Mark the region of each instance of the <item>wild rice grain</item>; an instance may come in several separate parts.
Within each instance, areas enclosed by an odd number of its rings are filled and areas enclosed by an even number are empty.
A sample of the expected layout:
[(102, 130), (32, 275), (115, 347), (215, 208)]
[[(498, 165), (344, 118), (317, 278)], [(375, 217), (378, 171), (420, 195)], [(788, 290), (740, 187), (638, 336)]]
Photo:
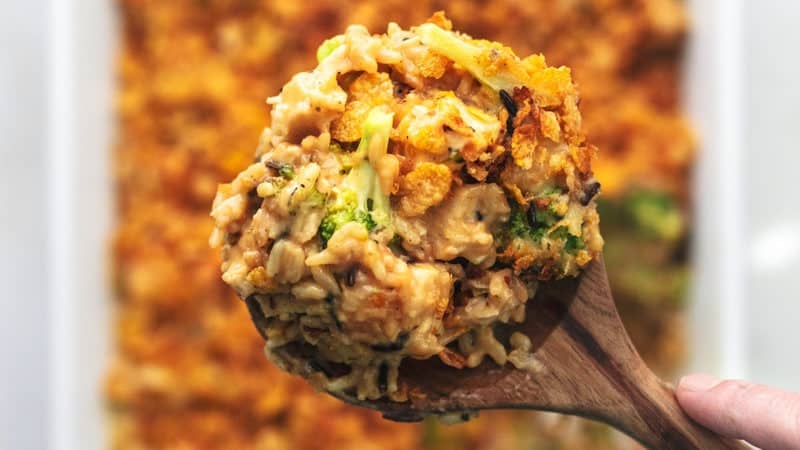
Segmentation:
[(514, 131), (513, 126), (514, 119), (518, 111), (518, 108), (512, 97), (504, 90), (500, 90), (500, 97), (503, 104), (509, 114), (506, 124), (507, 135), (512, 136)]
[(355, 285), (356, 279), (356, 275), (357, 268), (353, 267), (348, 270), (346, 274), (345, 282), (348, 287), (351, 287)]
[(382, 394), (386, 392), (388, 388), (388, 376), (389, 368), (387, 363), (383, 362), (380, 366), (379, 371), (377, 384), (379, 390)]
[(601, 187), (599, 181), (594, 179), (590, 180), (583, 186), (583, 190), (581, 194), (580, 201), (581, 205), (586, 206), (590, 203), (593, 198), (597, 195)]

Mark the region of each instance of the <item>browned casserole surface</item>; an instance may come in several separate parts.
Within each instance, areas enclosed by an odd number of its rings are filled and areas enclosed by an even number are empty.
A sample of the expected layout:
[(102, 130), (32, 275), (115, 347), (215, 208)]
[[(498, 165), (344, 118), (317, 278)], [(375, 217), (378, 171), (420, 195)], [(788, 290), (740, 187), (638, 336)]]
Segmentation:
[[(681, 355), (680, 289), (685, 258), (679, 251), (685, 235), (683, 214), (693, 142), (679, 110), (677, 80), (686, 24), (681, 1), (472, 2), (398, 2), (296, 2), (228, 0), (119, 1), (124, 37), (119, 58), (118, 143), (115, 151), (119, 226), (114, 246), (117, 298), (116, 339), (117, 357), (110, 368), (106, 389), (112, 415), (112, 449), (224, 449), (233, 448), (298, 449), (445, 448), (449, 449), (614, 448), (621, 444), (603, 428), (580, 421), (530, 413), (491, 413), (465, 425), (443, 428), (437, 425), (400, 425), (383, 421), (375, 414), (344, 406), (269, 365), (263, 357), (262, 342), (250, 322), (245, 308), (220, 280), (218, 255), (206, 245), (214, 223), (207, 215), (218, 182), (227, 182), (251, 163), (255, 143), (269, 117), (264, 101), (294, 74), (314, 67), (314, 52), (324, 38), (343, 32), (348, 23), (363, 23), (373, 32), (382, 32), (390, 20), (406, 27), (424, 21), (434, 10), (445, 9), (457, 28), (474, 36), (508, 43), (518, 54), (545, 53), (550, 65), (569, 65), (580, 90), (585, 132), (591, 142), (604, 150), (594, 169), (606, 196), (617, 197), (608, 204), (619, 220), (603, 220), (612, 282), (639, 349), (663, 371), (675, 366)], [(679, 217), (668, 231), (641, 222), (636, 212), (644, 205)], [(647, 265), (623, 264), (635, 252), (645, 255)], [(615, 252), (622, 263), (611, 265), (608, 252)], [(632, 240), (630, 229), (644, 231)], [(614, 272), (613, 266), (632, 268)]]

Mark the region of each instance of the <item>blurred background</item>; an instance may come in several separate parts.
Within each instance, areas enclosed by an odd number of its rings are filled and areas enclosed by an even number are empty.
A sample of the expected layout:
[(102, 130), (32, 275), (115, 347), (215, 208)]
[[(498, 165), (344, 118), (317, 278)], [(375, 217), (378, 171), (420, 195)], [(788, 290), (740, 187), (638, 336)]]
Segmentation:
[(692, 368), (800, 390), (800, 360), (795, 349), (800, 340), (800, 296), (791, 283), (800, 263), (800, 197), (795, 194), (800, 130), (793, 122), (800, 112), (800, 62), (790, 56), (799, 39), (800, 4), (789, 1), (572, 0), (408, 1), (150, 0), (26, 1), (0, 5), (0, 159), (2, 222), (0, 354), (0, 449), (388, 449), (507, 450), (637, 448), (630, 441), (605, 427), (573, 418), (530, 412), (491, 412), (466, 424), (444, 427), (433, 421), (412, 425), (391, 423), (312, 391), (304, 382), (281, 373), (263, 358), (262, 345), (243, 306), (219, 279), (217, 254), (207, 247), (209, 206), (218, 182), (228, 180), (248, 163), (269, 113), (264, 101), (296, 72), (313, 68), (316, 46), (351, 23), (361, 23), (380, 34), (391, 20), (405, 27), (422, 22), (434, 11), (445, 10), (459, 31), (509, 44), (520, 55), (543, 52), (551, 65), (570, 65), (582, 95), (581, 107), (588, 139), (602, 150), (595, 171), (604, 188), (600, 206), (610, 280), (627, 329), (649, 365), (669, 381)]

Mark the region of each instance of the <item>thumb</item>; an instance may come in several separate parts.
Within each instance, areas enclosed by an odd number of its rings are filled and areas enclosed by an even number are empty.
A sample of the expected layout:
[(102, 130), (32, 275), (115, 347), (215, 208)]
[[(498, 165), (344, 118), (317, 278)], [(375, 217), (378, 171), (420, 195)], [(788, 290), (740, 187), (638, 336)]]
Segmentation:
[(800, 449), (800, 395), (761, 385), (740, 381), (722, 381), (708, 375), (691, 375), (681, 379), (676, 392), (679, 403), (689, 416), (699, 423), (724, 436), (745, 440), (763, 449)]

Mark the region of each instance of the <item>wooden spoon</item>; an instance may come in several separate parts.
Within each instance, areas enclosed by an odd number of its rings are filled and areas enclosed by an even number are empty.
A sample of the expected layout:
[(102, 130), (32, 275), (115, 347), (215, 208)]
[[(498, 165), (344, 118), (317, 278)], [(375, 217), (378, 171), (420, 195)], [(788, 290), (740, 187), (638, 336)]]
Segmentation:
[(418, 421), (431, 414), (449, 414), (491, 409), (526, 409), (550, 411), (576, 415), (604, 422), (626, 433), (649, 448), (682, 450), (749, 449), (744, 443), (718, 436), (689, 419), (678, 405), (673, 388), (653, 374), (637, 353), (625, 331), (613, 301), (602, 258), (591, 263), (580, 277), (542, 284), (533, 300), (529, 302), (526, 322), (515, 329), (527, 335), (532, 341), (532, 352), (542, 367), (538, 371), (517, 370), (510, 363), (500, 367), (488, 360), (474, 369), (456, 369), (445, 365), (436, 358), (420, 361), (407, 359), (400, 367), (400, 380), (407, 384), (411, 393), (409, 401), (400, 403), (387, 400), (361, 401), (341, 393), (330, 393), (347, 402), (381, 411), (386, 418), (397, 421)]

